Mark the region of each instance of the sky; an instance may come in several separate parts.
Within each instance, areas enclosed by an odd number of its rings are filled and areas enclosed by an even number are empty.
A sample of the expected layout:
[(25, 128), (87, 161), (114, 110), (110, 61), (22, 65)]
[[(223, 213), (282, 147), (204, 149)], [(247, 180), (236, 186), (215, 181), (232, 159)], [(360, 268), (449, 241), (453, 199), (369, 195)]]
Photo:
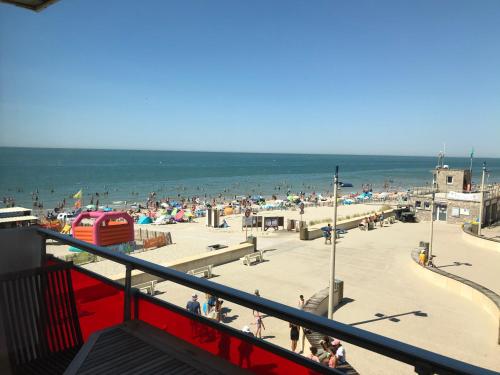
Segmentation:
[(57, 147), (347, 154), (436, 155), (446, 142), (446, 153), (451, 156), (467, 156), (473, 146), (477, 156), (500, 157), (500, 0), (426, 0), (412, 1), (254, 0), (250, 1), (162, 0), (136, 1), (62, 0), (39, 13), (0, 3), (0, 146)]

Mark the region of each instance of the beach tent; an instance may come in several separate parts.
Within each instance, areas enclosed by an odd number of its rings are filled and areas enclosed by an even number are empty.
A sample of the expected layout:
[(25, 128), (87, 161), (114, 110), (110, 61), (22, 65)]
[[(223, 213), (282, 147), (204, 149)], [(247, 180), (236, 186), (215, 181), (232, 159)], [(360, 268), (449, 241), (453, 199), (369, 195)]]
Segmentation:
[(168, 224), (168, 223), (170, 220), (170, 216), (165, 215), (161, 215), (152, 223), (156, 225), (161, 225)]
[(138, 221), (138, 224), (148, 224), (152, 223), (152, 219), (150, 217), (146, 216), (141, 216)]
[(185, 211), (184, 210), (180, 210), (175, 216), (175, 220), (177, 221), (181, 221), (183, 219)]

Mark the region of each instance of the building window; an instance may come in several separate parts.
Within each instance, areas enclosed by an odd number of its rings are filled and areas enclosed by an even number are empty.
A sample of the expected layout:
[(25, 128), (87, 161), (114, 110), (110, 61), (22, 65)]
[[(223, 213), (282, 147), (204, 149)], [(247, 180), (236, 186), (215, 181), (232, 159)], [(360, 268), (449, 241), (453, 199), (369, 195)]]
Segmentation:
[(453, 184), (453, 176), (447, 176), (447, 184)]
[(426, 201), (424, 203), (424, 209), (426, 210), (430, 210), (430, 202)]
[(421, 208), (421, 201), (415, 201), (415, 207), (417, 208)]

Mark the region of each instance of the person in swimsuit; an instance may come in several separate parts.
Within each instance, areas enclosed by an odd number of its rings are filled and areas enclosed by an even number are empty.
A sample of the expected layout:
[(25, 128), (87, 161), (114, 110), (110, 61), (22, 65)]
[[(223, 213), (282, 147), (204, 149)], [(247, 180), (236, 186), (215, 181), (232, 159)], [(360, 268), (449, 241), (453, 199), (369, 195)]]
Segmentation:
[(290, 330), (290, 338), (292, 343), (291, 344), (291, 349), (294, 353), (295, 352), (297, 347), (297, 343), (299, 339), (299, 326), (295, 324), (291, 323), (289, 324)]

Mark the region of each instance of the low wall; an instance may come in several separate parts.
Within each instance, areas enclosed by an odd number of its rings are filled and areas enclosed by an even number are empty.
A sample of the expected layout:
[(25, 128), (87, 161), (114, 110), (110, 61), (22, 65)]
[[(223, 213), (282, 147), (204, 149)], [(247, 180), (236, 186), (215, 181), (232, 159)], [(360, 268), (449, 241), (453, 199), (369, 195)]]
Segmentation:
[(470, 244), (483, 248), (500, 252), (500, 241), (499, 241), (481, 236), (479, 236), (469, 231), (462, 227), (462, 236), (465, 241)]
[[(340, 229), (347, 230), (357, 228), (361, 222), (366, 216), (360, 216), (360, 217), (339, 221), (337, 223), (337, 228)], [(326, 225), (324, 224), (320, 226), (316, 225), (306, 229), (307, 231), (306, 240), (312, 240), (323, 237), (323, 231), (320, 229)], [(383, 213), (385, 218), (392, 216), (394, 216), (394, 209), (384, 210)], [(377, 212), (378, 215), (383, 212)]]
[(500, 344), (500, 297), (494, 292), (478, 284), (471, 281), (449, 273), (438, 268), (424, 267), (418, 264), (419, 249), (412, 250), (411, 256), (413, 260), (412, 264), (416, 267), (416, 272), (425, 271), (420, 274), (425, 276), (428, 280), (441, 287), (468, 299), (482, 307), (493, 319), (498, 330), (497, 339), (497, 343)]
[[(303, 310), (321, 316), (326, 316), (328, 312), (329, 292), (329, 287), (327, 287), (322, 290), (316, 293), (306, 301)], [(336, 278), (335, 283), (336, 286), (334, 292), (334, 306), (337, 306), (342, 301), (343, 297), (344, 282)]]
[[(168, 267), (182, 272), (186, 272), (190, 270), (211, 265), (215, 266), (239, 260), (242, 257), (255, 251), (254, 243), (245, 243), (236, 245), (220, 250), (210, 251), (179, 259), (171, 262), (160, 264), (162, 266)], [(136, 285), (154, 280), (163, 281), (165, 280), (158, 280), (158, 276), (151, 275), (135, 269), (132, 273), (132, 285)], [(110, 278), (124, 285), (125, 283), (125, 279), (123, 273)]]

